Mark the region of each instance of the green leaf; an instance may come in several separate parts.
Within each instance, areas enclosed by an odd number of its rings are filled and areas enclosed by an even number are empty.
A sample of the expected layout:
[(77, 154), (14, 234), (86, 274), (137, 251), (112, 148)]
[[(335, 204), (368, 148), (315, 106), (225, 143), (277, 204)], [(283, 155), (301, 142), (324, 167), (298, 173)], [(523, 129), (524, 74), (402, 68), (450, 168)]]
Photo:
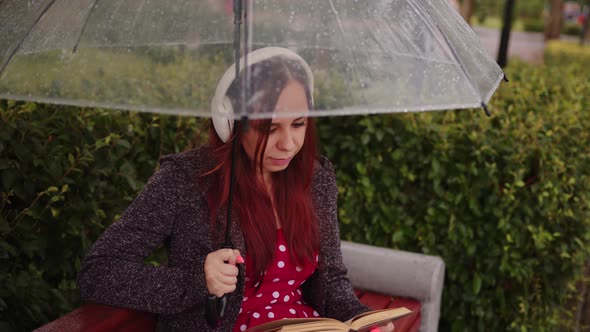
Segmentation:
[(479, 274), (475, 273), (473, 276), (473, 291), (475, 295), (479, 294), (480, 290), (481, 290), (482, 280)]

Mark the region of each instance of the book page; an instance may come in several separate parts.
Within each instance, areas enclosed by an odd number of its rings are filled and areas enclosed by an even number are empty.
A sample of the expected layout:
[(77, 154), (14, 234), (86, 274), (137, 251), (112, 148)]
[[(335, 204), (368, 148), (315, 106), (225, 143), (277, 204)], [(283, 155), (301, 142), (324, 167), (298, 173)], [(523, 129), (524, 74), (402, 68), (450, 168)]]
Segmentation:
[[(316, 323), (330, 324), (333, 326), (343, 325), (346, 327), (344, 324), (336, 320), (328, 318), (323, 318), (320, 317), (316, 318), (292, 318), (277, 320), (269, 322), (250, 328), (245, 332), (263, 332), (286, 331), (303, 331), (298, 328), (294, 329), (294, 325), (299, 326), (306, 324), (318, 324)], [(316, 331), (315, 329), (310, 331)], [(348, 329), (344, 330), (347, 331)]]
[(372, 311), (359, 315), (355, 317), (351, 320), (347, 322), (354, 330), (359, 330), (364, 327), (369, 325), (373, 325), (387, 322), (401, 317), (412, 313), (412, 311), (404, 307), (399, 308), (387, 309)]
[(311, 322), (307, 322), (299, 324), (285, 326), (279, 331), (284, 332), (345, 332), (349, 332), (349, 326), (339, 321), (335, 320), (321, 320), (319, 321)]

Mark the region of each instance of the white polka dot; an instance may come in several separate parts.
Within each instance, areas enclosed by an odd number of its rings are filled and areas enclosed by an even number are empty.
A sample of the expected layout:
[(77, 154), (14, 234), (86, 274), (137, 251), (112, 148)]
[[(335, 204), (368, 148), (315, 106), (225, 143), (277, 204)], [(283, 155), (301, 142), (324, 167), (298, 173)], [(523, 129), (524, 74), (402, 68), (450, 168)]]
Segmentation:
[(243, 313), (242, 312), (242, 308), (240, 308), (239, 314)]
[(243, 303), (244, 302), (248, 300), (248, 297), (244, 297), (243, 299)]
[(314, 310), (313, 315), (317, 317), (319, 316), (319, 313), (318, 312)]
[(307, 313), (304, 311), (302, 311), (302, 312), (306, 318), (308, 317)]
[(297, 312), (293, 309), (289, 309), (289, 311), (291, 314), (295, 314)]
[(302, 268), (298, 266), (297, 265), (296, 270), (297, 272), (301, 272), (302, 270)]
[(285, 252), (286, 251), (286, 247), (283, 245), (281, 245), (280, 244), (279, 249), (281, 252)]
[(258, 287), (259, 283), (258, 281), (254, 286), (254, 287)]
[(259, 298), (262, 297), (263, 294), (261, 293), (260, 293), (255, 296)]
[(269, 312), (268, 314), (268, 318), (274, 318), (274, 313), (273, 312)]
[(288, 302), (290, 298), (289, 295), (285, 295), (283, 300), (285, 301), (283, 302)]
[(292, 280), (288, 281), (289, 286), (290, 285), (293, 285), (295, 282), (295, 280)]
[(319, 260), (319, 257), (316, 253), (315, 261), (316, 259), (316, 264)]
[(273, 294), (272, 294), (275, 299), (279, 297), (280, 295), (278, 291), (274, 291)]
[(274, 281), (272, 282), (277, 282), (281, 279), (278, 278), (276, 278), (272, 280)]
[(300, 301), (295, 302), (298, 304), (302, 304), (302, 302)]
[(297, 292), (300, 296), (301, 294), (301, 290), (299, 289), (297, 289)]
[(244, 324), (240, 326), (240, 331), (245, 331), (247, 329), (247, 325)]
[(277, 303), (277, 300), (275, 299), (273, 300), (269, 303), (273, 304)]
[(279, 261), (277, 265), (279, 268), (283, 268), (285, 265), (286, 264), (282, 261)]
[(270, 306), (266, 306), (265, 309), (269, 310), (273, 307)]
[(259, 318), (260, 316), (260, 314), (256, 312), (254, 312), (252, 316), (255, 318)]

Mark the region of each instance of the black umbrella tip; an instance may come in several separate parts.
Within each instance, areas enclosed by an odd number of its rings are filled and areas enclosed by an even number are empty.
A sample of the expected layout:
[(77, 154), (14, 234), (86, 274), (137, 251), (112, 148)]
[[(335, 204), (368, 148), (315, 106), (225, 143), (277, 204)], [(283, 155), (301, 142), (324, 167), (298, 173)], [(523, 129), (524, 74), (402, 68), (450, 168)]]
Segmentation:
[(491, 116), (491, 114), (488, 109), (487, 105), (483, 102), (481, 102), (481, 106), (483, 109), (486, 115), (489, 117)]
[(503, 79), (505, 82), (509, 82), (509, 80), (505, 74), (504, 73)]

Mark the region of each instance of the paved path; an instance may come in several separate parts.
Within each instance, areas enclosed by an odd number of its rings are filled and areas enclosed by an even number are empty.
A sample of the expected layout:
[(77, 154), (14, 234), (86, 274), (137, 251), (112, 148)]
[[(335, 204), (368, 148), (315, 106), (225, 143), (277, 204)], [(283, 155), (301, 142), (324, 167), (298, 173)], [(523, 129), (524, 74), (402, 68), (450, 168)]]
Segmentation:
[[(512, 57), (516, 57), (528, 62), (535, 63), (542, 63), (545, 44), (543, 33), (532, 33), (528, 32), (512, 31), (510, 37), (508, 55), (509, 59)], [(497, 58), (501, 33), (501, 29), (492, 29), (480, 27), (472, 27), (478, 36), (479, 36), (483, 46), (495, 60)]]

